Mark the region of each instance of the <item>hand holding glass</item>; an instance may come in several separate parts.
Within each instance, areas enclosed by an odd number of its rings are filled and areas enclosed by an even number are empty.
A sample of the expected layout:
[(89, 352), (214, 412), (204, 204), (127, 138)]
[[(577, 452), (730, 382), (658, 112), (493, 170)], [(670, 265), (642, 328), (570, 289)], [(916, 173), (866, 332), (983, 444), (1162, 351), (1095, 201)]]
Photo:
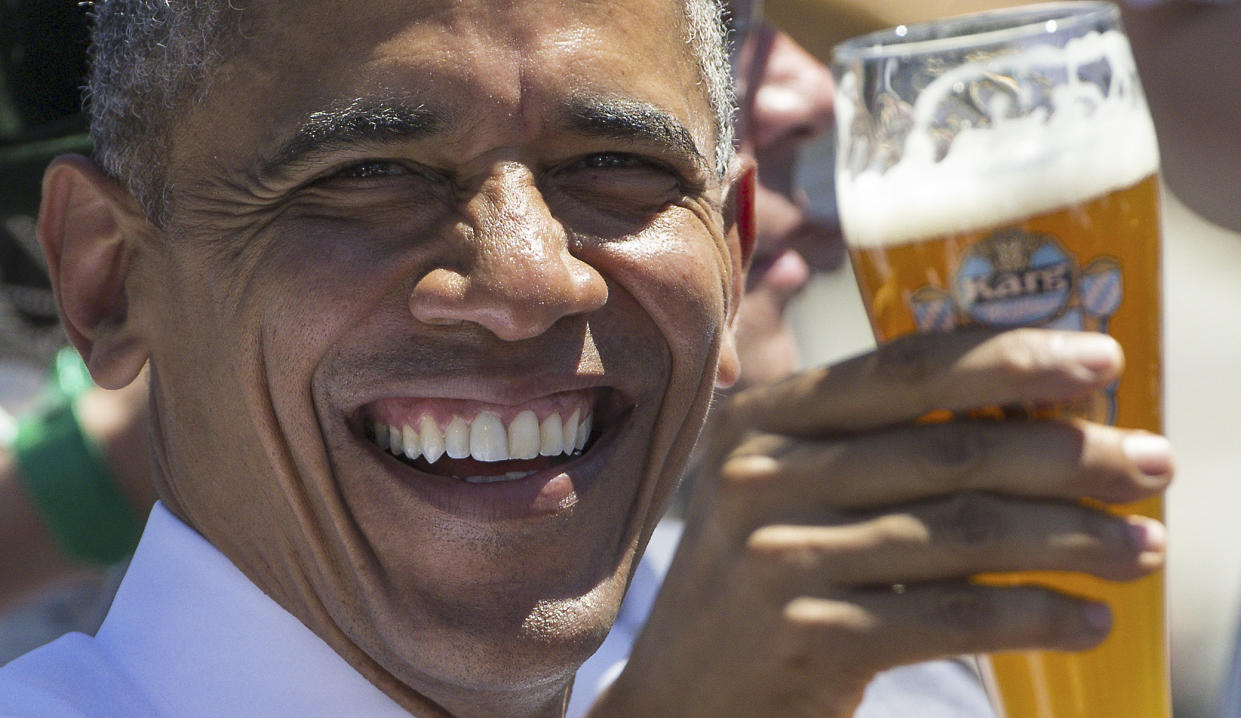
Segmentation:
[[(1157, 144), (1132, 57), (1114, 6), (1099, 1), (1037, 5), (898, 28), (851, 40), (837, 48), (838, 204), (852, 262), (876, 337), (881, 342), (911, 332), (951, 331), (969, 326), (1004, 327), (1033, 326), (1111, 333), (1125, 349), (1127, 369), (1120, 381), (1101, 394), (1055, 410), (1055, 414), (1162, 432), (1161, 309)], [(988, 581), (1040, 584), (1109, 603), (1115, 616), (1112, 633), (1101, 646), (1081, 654), (1042, 652), (996, 654), (988, 658), (994, 693), (1007, 718), (1168, 718), (1170, 714), (1162, 573), (1122, 585), (1077, 574), (987, 576)], [(1162, 519), (1160, 499), (1121, 509)]]

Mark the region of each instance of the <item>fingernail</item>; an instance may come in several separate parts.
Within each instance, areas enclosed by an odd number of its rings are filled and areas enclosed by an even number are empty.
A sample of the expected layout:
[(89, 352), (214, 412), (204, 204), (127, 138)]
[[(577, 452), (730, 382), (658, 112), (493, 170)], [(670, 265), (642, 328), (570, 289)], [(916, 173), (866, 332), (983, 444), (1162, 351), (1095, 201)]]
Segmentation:
[(1106, 633), (1110, 630), (1112, 623), (1112, 614), (1109, 607), (1105, 604), (1099, 603), (1087, 603), (1082, 610), (1082, 616), (1084, 621), (1088, 628), (1098, 633)]
[(1171, 443), (1163, 436), (1144, 432), (1131, 434), (1125, 437), (1122, 443), (1122, 450), (1137, 469), (1147, 476), (1160, 477), (1169, 475), (1173, 472), (1172, 450)]
[(1097, 374), (1115, 372), (1121, 364), (1123, 355), (1119, 344), (1109, 335), (1093, 331), (1073, 332), (1067, 344), (1067, 350), (1075, 361), (1085, 368)]
[(1142, 552), (1157, 551), (1161, 552), (1166, 549), (1167, 541), (1167, 535), (1166, 530), (1162, 524), (1155, 520), (1143, 517), (1132, 517), (1128, 527), (1130, 539), (1133, 545)]

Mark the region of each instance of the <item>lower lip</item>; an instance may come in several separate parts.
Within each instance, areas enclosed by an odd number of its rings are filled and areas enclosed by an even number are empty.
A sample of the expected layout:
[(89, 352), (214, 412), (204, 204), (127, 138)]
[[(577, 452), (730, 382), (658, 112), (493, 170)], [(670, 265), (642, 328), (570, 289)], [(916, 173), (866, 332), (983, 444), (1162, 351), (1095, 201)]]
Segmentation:
[(588, 492), (609, 461), (618, 440), (616, 427), (626, 425), (623, 421), (613, 424), (612, 430), (598, 437), (585, 453), (555, 467), (539, 471), (519, 479), (486, 483), (476, 483), (417, 471), (364, 438), (371, 453), (388, 473), (411, 490), (423, 501), (448, 514), (476, 521), (502, 521), (544, 517), (569, 511)]

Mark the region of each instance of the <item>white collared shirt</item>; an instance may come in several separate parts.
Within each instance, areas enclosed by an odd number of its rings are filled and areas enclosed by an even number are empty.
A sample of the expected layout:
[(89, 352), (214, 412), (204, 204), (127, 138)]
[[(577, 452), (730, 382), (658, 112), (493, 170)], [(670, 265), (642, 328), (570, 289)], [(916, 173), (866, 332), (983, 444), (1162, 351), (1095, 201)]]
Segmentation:
[(257, 718), (364, 716), (368, 718), (408, 717), (408, 713), (363, 677), (320, 638), (258, 588), (218, 550), (157, 503), (109, 613), (94, 638), (76, 633), (67, 635), (0, 668), (0, 717), (176, 718), (216, 718), (242, 716)]

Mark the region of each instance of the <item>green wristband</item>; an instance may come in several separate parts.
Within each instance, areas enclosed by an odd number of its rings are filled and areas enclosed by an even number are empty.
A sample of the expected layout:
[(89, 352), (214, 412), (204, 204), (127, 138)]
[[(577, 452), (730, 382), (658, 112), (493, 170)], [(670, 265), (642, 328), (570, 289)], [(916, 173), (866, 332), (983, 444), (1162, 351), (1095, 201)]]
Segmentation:
[(106, 565), (122, 560), (135, 548), (143, 526), (118, 488), (103, 457), (82, 432), (70, 396), (62, 395), (61, 400), (48, 402), (44, 409), (24, 418), (20, 423), (13, 447), (24, 487), (65, 553), (80, 561)]

